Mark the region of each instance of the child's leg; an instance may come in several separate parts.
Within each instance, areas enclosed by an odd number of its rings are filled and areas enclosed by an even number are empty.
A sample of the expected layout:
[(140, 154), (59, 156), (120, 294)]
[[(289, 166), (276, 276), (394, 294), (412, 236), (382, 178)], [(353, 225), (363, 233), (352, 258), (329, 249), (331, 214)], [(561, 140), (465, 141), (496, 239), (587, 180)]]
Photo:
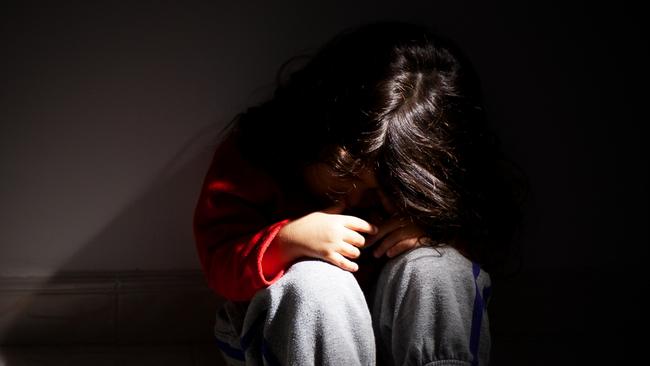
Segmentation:
[(485, 365), (489, 357), (490, 338), (488, 321), (485, 307), (490, 289), (490, 276), (451, 248), (435, 249), (421, 246), (390, 260), (382, 270), (373, 297), (372, 314), (377, 344), (378, 365), (427, 365), (436, 361), (450, 360), (450, 364)]
[(241, 348), (240, 335), (248, 303), (238, 303), (225, 301), (220, 307), (216, 314), (216, 320), (214, 326), (215, 341), (226, 361), (229, 366), (245, 366), (244, 352)]
[(292, 265), (282, 278), (268, 288), (257, 293), (246, 310), (240, 335), (240, 347), (234, 351), (235, 357), (245, 358), (245, 365), (375, 365), (375, 343), (370, 312), (360, 287), (352, 274), (328, 263), (317, 260), (305, 260)]

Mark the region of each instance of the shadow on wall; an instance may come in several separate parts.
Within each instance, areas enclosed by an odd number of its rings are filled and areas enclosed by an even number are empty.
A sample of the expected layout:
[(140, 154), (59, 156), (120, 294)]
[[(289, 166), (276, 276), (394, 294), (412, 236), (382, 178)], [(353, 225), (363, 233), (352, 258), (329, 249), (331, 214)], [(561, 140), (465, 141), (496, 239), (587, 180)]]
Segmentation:
[[(109, 344), (114, 345), (147, 344), (213, 343), (212, 329), (216, 307), (221, 300), (209, 289), (200, 270), (183, 269), (159, 271), (99, 272), (79, 272), (70, 269), (82, 268), (85, 262), (101, 263), (101, 258), (124, 258), (125, 262), (132, 263), (124, 268), (138, 268), (138, 262), (150, 254), (146, 252), (156, 247), (156, 242), (169, 246), (195, 246), (184, 234), (174, 239), (160, 237), (164, 231), (157, 229), (170, 225), (187, 225), (188, 229), (176, 231), (185, 233), (191, 230), (193, 212), (202, 180), (201, 174), (206, 173), (216, 139), (216, 127), (211, 124), (192, 137), (156, 177), (152, 186), (123, 210), (99, 233), (82, 247), (48, 278), (12, 278), (0, 279), (0, 344), (4, 346), (33, 345)], [(160, 247), (165, 252), (179, 252), (176, 248)], [(125, 253), (115, 253), (125, 249), (124, 242), (132, 244)], [(188, 192), (189, 198), (177, 192)]]

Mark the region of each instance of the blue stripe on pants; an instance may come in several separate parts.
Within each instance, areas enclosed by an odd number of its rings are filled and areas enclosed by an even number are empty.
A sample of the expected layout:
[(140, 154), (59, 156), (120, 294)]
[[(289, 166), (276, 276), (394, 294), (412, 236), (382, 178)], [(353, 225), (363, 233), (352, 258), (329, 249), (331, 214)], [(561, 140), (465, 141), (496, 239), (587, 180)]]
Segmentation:
[(477, 263), (473, 263), (472, 268), (475, 286), (475, 296), (472, 317), (470, 340), (470, 352), (473, 356), (472, 365), (478, 365), (478, 355), (480, 335), (483, 314), (485, 307), (484, 299), (490, 292), (490, 288), (485, 288), (482, 297), (477, 280), (480, 273), (480, 268)]
[(243, 351), (234, 347), (233, 347), (229, 344), (216, 338), (215, 339), (217, 345), (223, 353), (229, 357), (238, 360), (243, 361), (245, 360), (245, 356)]

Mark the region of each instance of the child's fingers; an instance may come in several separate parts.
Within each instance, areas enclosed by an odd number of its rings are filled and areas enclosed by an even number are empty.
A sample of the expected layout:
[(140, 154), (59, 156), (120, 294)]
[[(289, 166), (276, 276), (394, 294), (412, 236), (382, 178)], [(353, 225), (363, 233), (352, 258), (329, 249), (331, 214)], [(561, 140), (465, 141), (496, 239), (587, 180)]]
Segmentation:
[(390, 219), (380, 226), (378, 232), (369, 238), (366, 242), (365, 246), (371, 246), (389, 234), (406, 225), (405, 219), (401, 218), (393, 218)]
[(338, 252), (345, 257), (354, 259), (359, 257), (361, 254), (360, 249), (356, 247), (355, 246), (345, 242), (343, 242), (338, 249)]
[(389, 249), (385, 254), (390, 258), (392, 258), (399, 255), (408, 250), (414, 248), (418, 246), (417, 238), (410, 238), (401, 241), (396, 244)]
[(358, 265), (346, 258), (338, 252), (332, 252), (324, 258), (328, 262), (341, 268), (347, 271), (354, 272), (358, 271)]
[(343, 241), (352, 245), (359, 248), (363, 248), (365, 246), (366, 238), (362, 235), (357, 232), (352, 230), (348, 230), (347, 236), (343, 238)]
[(373, 252), (374, 256), (378, 258), (384, 255), (388, 250), (401, 241), (407, 239), (409, 236), (407, 232), (400, 230), (395, 230), (389, 234), (380, 244)]
[(344, 226), (348, 228), (357, 232), (363, 232), (371, 234), (375, 234), (379, 231), (378, 227), (358, 217), (354, 216), (347, 215), (343, 215), (345, 218)]

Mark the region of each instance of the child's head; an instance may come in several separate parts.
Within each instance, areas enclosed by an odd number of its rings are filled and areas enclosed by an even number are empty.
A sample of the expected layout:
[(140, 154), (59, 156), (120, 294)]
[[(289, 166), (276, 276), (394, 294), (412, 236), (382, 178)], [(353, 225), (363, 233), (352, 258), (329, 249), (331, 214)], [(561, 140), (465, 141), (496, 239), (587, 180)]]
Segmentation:
[(245, 154), (273, 173), (296, 180), (295, 172), (303, 172), (316, 165), (324, 167), (339, 181), (346, 182), (370, 171), (381, 193), (390, 198), (392, 207), (420, 224), (436, 239), (442, 241), (460, 239), (475, 247), (468, 249), (479, 259), (488, 244), (506, 238), (513, 214), (510, 195), (502, 182), (498, 151), (494, 140), (485, 127), (478, 80), (471, 66), (453, 43), (422, 26), (397, 22), (378, 22), (346, 30), (325, 44), (305, 65), (282, 80), (282, 71), (272, 99), (239, 115), (236, 128)]

